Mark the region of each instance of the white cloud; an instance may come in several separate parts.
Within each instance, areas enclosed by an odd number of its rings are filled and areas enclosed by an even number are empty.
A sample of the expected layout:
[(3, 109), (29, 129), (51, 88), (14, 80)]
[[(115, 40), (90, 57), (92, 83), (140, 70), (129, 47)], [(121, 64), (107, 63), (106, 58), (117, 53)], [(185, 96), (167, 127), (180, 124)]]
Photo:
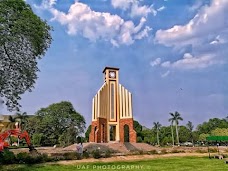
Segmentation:
[[(165, 30), (157, 30), (155, 37), (155, 42), (168, 46), (174, 47), (175, 50), (182, 50), (186, 47), (191, 46), (191, 53), (196, 55), (188, 58), (186, 53), (183, 57), (184, 58), (172, 63), (169, 61), (164, 62), (162, 65), (164, 67), (181, 68), (186, 69), (205, 68), (217, 64), (224, 64), (227, 59), (226, 59), (225, 55), (228, 51), (224, 47), (228, 41), (228, 15), (225, 13), (228, 9), (228, 0), (212, 0), (210, 5), (205, 5), (200, 8), (197, 13), (187, 24), (183, 25), (176, 25), (169, 29)], [(201, 4), (196, 4), (199, 6)]]
[(199, 9), (203, 4), (203, 1), (196, 1), (194, 5), (189, 8), (189, 11), (195, 11)]
[(35, 5), (34, 4), (35, 8), (40, 9), (48, 9), (52, 7), (56, 4), (57, 0), (43, 0), (40, 6)]
[(156, 10), (159, 11), (159, 12), (164, 10), (165, 9), (167, 8), (164, 6), (161, 7)]
[(147, 6), (149, 5), (140, 5), (141, 0), (112, 0), (111, 2), (113, 7), (116, 8), (123, 9), (121, 10), (127, 11), (125, 10), (130, 10), (130, 16), (133, 17), (137, 17), (137, 16), (141, 17), (145, 17), (149, 14), (151, 13), (152, 14), (155, 16), (157, 13), (157, 12), (153, 7), (153, 5)]
[(164, 72), (166, 73), (161, 74), (161, 76), (162, 78), (167, 77), (170, 73), (169, 69), (168, 71)]
[(152, 66), (156, 66), (160, 64), (161, 62), (161, 58), (157, 58), (149, 64)]
[(172, 63), (170, 61), (166, 61), (161, 64), (161, 66), (167, 68), (184, 69), (200, 69), (205, 68), (212, 65), (217, 64), (221, 64), (224, 62), (220, 60), (218, 60), (215, 58), (216, 57), (210, 54), (205, 54), (201, 56), (193, 56), (193, 55), (189, 53), (185, 53), (182, 59), (176, 61)]
[(226, 0), (213, 0), (210, 6), (204, 5), (195, 16), (194, 18), (189, 21), (186, 25), (176, 25), (171, 28), (167, 30), (158, 30), (156, 33), (155, 40), (159, 43), (163, 44), (167, 46), (181, 46), (191, 44), (196, 46), (201, 43), (205, 41), (209, 34), (216, 36), (218, 35), (218, 33), (226, 29), (227, 29), (227, 25), (228, 15), (227, 16), (226, 12), (228, 9), (228, 1)]
[(95, 41), (100, 39), (111, 42), (114, 46), (118, 46), (121, 44), (129, 45), (133, 43), (138, 39), (142, 39), (148, 36), (148, 32), (152, 29), (147, 26), (144, 27), (146, 19), (142, 17), (138, 25), (135, 26), (132, 21), (126, 21), (117, 15), (113, 15), (109, 13), (103, 12), (99, 12), (93, 11), (88, 5), (78, 2), (76, 2), (70, 6), (68, 13), (62, 12), (52, 7), (48, 8), (53, 15), (52, 21), (58, 21), (63, 25), (67, 25), (67, 31), (69, 35), (75, 35), (80, 34), (91, 41)]
[(132, 3), (135, 3), (136, 0), (112, 0), (111, 2), (113, 7), (115, 8), (119, 8), (125, 10), (129, 9)]
[(223, 39), (219, 34), (214, 40), (209, 43), (212, 44), (222, 44), (227, 43), (227, 40)]

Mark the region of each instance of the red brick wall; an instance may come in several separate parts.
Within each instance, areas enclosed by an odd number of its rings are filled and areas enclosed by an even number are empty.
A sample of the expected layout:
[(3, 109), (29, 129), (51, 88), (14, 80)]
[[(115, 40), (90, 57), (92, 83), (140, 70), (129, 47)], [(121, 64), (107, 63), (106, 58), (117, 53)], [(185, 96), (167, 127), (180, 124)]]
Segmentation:
[(120, 142), (124, 142), (124, 125), (128, 125), (129, 127), (129, 142), (136, 142), (137, 137), (136, 133), (134, 129), (133, 123), (133, 119), (131, 118), (127, 118), (129, 119), (120, 119)]
[[(97, 121), (92, 121), (91, 127), (91, 131), (89, 137), (89, 142), (97, 142), (95, 143), (107, 142), (107, 120), (103, 118), (98, 118)], [(95, 127), (98, 127), (96, 128), (97, 130), (95, 133)], [(101, 125), (103, 124), (104, 126)], [(103, 132), (104, 130), (104, 134)]]

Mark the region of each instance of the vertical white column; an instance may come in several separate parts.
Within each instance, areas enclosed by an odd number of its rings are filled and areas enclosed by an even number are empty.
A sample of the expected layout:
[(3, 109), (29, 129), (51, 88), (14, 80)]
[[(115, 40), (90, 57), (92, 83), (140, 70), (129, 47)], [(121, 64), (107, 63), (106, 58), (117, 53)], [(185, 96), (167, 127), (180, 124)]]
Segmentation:
[(98, 91), (97, 98), (97, 117), (100, 117), (100, 91)]
[(129, 91), (129, 115), (132, 119), (132, 95)]
[(124, 117), (123, 116), (122, 103), (122, 87), (123, 86), (119, 85), (119, 106), (120, 114), (120, 118)]
[(95, 100), (94, 103), (95, 101), (94, 105), (95, 117), (97, 120), (97, 93), (95, 96)]
[(95, 120), (95, 116), (94, 107), (94, 99), (93, 97), (92, 104), (92, 120)]
[(125, 97), (125, 90), (123, 86), (122, 87), (122, 95), (123, 99), (122, 97), (123, 102), (122, 100), (123, 108), (123, 117), (126, 117), (125, 102), (126, 102)]
[(125, 90), (125, 95), (126, 107), (125, 105), (126, 111), (126, 116), (125, 114), (126, 117), (129, 116), (129, 101), (128, 92), (126, 88)]

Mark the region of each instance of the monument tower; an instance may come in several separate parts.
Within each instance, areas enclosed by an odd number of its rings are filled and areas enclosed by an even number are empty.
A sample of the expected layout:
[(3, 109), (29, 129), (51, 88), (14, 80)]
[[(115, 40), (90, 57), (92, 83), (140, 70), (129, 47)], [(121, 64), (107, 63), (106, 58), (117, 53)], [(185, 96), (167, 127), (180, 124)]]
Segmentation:
[(92, 118), (91, 131), (89, 137), (89, 142), (97, 142), (97, 143), (114, 141), (121, 142), (136, 142), (136, 133), (133, 127), (132, 99), (132, 94), (125, 88), (119, 83), (119, 68), (107, 67), (103, 70), (104, 78), (104, 83), (97, 93), (93, 99), (92, 104)]

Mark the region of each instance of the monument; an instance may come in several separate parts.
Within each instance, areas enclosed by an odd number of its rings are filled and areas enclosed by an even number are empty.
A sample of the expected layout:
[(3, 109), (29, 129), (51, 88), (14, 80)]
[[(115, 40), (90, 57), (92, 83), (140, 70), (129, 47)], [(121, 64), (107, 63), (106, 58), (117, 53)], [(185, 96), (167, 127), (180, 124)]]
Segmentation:
[(132, 94), (125, 88), (119, 83), (119, 68), (110, 67), (106, 67), (103, 71), (104, 77), (104, 83), (99, 90), (93, 99), (92, 104), (92, 118), (91, 131), (89, 137), (89, 141), (98, 143), (107, 142), (136, 142), (136, 133), (133, 127), (133, 123), (132, 100)]

